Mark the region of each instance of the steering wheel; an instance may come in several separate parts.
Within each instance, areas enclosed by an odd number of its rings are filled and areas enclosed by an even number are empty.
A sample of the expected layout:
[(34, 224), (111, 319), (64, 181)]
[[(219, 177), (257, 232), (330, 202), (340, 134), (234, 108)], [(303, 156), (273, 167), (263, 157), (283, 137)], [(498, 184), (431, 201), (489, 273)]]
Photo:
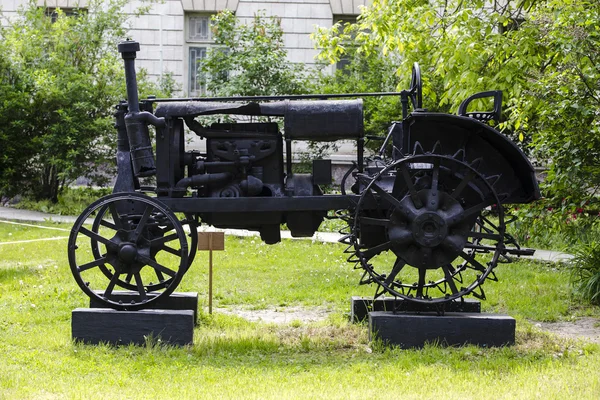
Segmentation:
[(422, 86), (421, 73), (419, 64), (416, 61), (413, 65), (409, 93), (410, 98), (412, 102), (413, 109), (422, 109)]

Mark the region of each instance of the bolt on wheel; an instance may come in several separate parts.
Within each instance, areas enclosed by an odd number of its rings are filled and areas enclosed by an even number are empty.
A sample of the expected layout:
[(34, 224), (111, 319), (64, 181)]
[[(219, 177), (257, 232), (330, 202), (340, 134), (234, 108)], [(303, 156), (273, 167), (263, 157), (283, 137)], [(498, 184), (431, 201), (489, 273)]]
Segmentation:
[[(189, 255), (187, 237), (182, 225), (174, 214), (157, 200), (138, 193), (118, 193), (103, 197), (88, 207), (79, 217), (73, 227), (69, 238), (68, 253), (71, 270), (77, 283), (88, 296), (112, 308), (133, 310), (143, 308), (171, 294), (176, 288), (188, 267)], [(125, 302), (118, 295), (118, 289), (126, 289), (132, 292)], [(96, 214), (91, 226), (87, 224), (88, 218)]]

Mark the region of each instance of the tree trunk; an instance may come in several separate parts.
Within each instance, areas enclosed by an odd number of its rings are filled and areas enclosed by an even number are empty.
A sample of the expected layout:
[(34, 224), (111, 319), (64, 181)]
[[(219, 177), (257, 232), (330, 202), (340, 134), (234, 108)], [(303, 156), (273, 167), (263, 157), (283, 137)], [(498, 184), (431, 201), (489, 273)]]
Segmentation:
[(44, 169), (42, 176), (42, 184), (37, 196), (38, 199), (47, 199), (54, 203), (58, 203), (58, 195), (60, 183), (58, 177), (58, 173), (57, 169), (55, 165), (46, 165)]

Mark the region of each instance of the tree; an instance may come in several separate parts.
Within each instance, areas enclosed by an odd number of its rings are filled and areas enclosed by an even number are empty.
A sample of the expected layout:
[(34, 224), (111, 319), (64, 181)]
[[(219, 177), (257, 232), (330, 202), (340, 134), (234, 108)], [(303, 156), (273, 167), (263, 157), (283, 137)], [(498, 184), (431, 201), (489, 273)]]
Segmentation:
[(309, 87), (309, 82), (306, 76), (303, 65), (291, 63), (287, 60), (287, 53), (284, 47), (282, 30), (278, 19), (274, 17), (266, 17), (261, 13), (257, 13), (250, 24), (242, 24), (231, 11), (226, 10), (212, 17), (213, 37), (217, 46), (210, 49), (205, 59), (200, 62), (199, 68), (207, 78), (207, 89), (209, 93), (219, 96), (242, 96), (285, 95), (306, 93)]
[[(353, 44), (356, 33), (356, 25), (337, 23), (330, 31), (339, 38), (344, 36), (339, 34), (344, 31), (351, 36), (340, 43), (343, 50), (343, 57), (346, 62), (343, 68), (337, 68), (333, 74), (328, 72), (327, 63), (336, 62), (336, 58), (320, 60), (323, 68), (318, 79), (318, 91), (322, 93), (355, 93), (394, 92), (400, 84), (400, 79), (396, 73), (399, 61), (394, 55), (384, 56), (380, 53), (366, 54)], [(391, 122), (401, 119), (401, 105), (399, 96), (383, 96), (379, 97), (364, 97), (364, 128), (366, 136), (380, 136), (385, 137)], [(377, 141), (367, 141), (367, 146), (378, 150), (383, 142)]]
[(535, 157), (550, 168), (544, 193), (559, 198), (568, 197), (574, 204), (588, 201), (600, 186), (600, 169), (597, 164), (600, 154), (599, 138), (600, 56), (598, 21), (600, 17), (600, 2), (588, 0), (507, 0), (502, 2), (481, 0), (375, 0), (372, 6), (364, 9), (355, 27), (349, 26), (342, 32), (322, 29), (315, 35), (322, 59), (334, 61), (346, 52), (348, 39), (354, 34), (356, 51), (365, 57), (374, 56), (394, 57), (400, 63), (397, 72), (408, 78), (411, 64), (417, 60), (421, 65), (424, 78), (424, 101), (427, 108), (446, 112), (456, 110), (461, 101), (471, 94), (482, 90), (499, 89), (505, 93), (505, 121), (499, 125), (500, 129), (527, 145), (531, 142)]
[[(113, 107), (125, 94), (123, 67), (115, 45), (125, 37), (127, 16), (121, 12), (127, 0), (90, 0), (86, 11), (81, 10), (73, 16), (67, 16), (59, 10), (54, 22), (34, 0), (19, 13), (17, 18), (1, 31), (3, 59), (0, 63), (0, 87), (4, 101), (0, 107), (3, 124), (0, 131), (0, 142), (3, 151), (0, 157), (0, 193), (7, 195), (29, 192), (39, 199), (57, 200), (58, 193), (64, 185), (80, 176), (85, 176), (97, 183), (106, 178), (97, 172), (98, 166), (114, 164), (116, 134), (113, 125)], [(142, 87), (148, 87), (141, 73)]]

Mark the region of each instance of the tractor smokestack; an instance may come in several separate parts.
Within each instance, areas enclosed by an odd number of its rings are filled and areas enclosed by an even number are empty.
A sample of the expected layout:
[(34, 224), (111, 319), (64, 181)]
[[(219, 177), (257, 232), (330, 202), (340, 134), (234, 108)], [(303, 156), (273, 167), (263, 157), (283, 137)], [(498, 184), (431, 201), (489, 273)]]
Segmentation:
[(156, 171), (155, 162), (148, 129), (148, 124), (152, 124), (159, 128), (165, 126), (164, 119), (157, 118), (152, 114), (145, 111), (140, 113), (140, 109), (135, 66), (136, 53), (141, 49), (139, 43), (134, 41), (126, 41), (118, 44), (118, 49), (121, 54), (124, 61), (125, 73), (128, 101), (128, 112), (125, 117), (125, 123), (129, 142), (134, 173), (136, 177), (142, 177), (154, 175)]

